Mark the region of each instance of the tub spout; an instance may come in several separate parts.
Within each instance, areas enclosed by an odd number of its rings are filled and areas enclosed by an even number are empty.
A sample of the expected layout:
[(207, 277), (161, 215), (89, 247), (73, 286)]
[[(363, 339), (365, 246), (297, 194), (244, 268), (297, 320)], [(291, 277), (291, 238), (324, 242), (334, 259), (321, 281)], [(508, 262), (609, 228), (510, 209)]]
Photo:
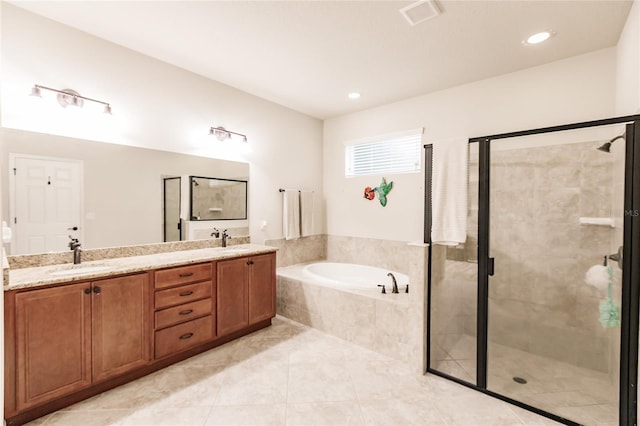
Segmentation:
[(392, 278), (393, 289), (392, 287), (392, 293), (399, 293), (399, 292), (396, 279), (393, 273), (390, 272), (386, 275), (389, 276)]

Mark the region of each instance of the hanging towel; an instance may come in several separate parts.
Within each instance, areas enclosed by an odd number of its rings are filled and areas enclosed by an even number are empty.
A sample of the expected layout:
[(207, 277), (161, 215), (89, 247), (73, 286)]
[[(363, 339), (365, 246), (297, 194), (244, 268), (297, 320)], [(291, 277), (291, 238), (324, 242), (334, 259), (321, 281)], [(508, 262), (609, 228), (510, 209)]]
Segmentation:
[(468, 139), (458, 139), (438, 142), (433, 144), (432, 193), (432, 229), (431, 236), (433, 244), (450, 245), (454, 246), (466, 242), (467, 223), (468, 157)]
[(283, 196), (283, 230), (286, 241), (287, 240), (295, 239), (300, 237), (300, 198), (299, 191), (295, 190), (285, 190)]
[(312, 235), (313, 231), (314, 219), (314, 191), (300, 191), (300, 205), (301, 227), (301, 236), (307, 236)]

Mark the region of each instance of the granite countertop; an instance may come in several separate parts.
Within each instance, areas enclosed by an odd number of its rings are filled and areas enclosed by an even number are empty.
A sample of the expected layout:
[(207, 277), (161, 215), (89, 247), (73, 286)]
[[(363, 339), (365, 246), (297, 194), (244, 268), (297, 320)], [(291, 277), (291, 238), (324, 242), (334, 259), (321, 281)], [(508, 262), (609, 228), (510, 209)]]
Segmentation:
[[(85, 281), (93, 279), (106, 278), (110, 276), (138, 272), (145, 272), (149, 270), (223, 259), (268, 253), (278, 251), (274, 247), (252, 244), (241, 244), (224, 248), (220, 247), (178, 251), (84, 262), (78, 265), (69, 264), (71, 263), (9, 270), (9, 284), (4, 286), (5, 291), (49, 285), (53, 284)], [(71, 271), (79, 269), (84, 271), (79, 273)]]

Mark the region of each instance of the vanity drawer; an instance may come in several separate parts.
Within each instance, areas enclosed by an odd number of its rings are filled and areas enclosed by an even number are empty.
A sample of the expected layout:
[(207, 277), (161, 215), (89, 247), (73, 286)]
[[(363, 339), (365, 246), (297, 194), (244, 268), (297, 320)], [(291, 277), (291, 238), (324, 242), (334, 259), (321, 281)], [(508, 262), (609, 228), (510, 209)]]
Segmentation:
[(211, 263), (204, 263), (202, 264), (190, 265), (161, 270), (155, 272), (155, 289), (164, 288), (190, 282), (202, 281), (211, 279), (212, 275), (212, 267)]
[(210, 315), (212, 312), (212, 299), (208, 298), (190, 303), (183, 304), (181, 305), (155, 312), (155, 329), (162, 328), (196, 318), (203, 315)]
[(190, 302), (200, 299), (211, 297), (212, 291), (212, 281), (207, 281), (199, 283), (192, 284), (155, 292), (155, 308), (158, 309)]
[(213, 337), (213, 316), (208, 316), (171, 327), (155, 332), (155, 358), (161, 358), (178, 352), (201, 343), (211, 340)]

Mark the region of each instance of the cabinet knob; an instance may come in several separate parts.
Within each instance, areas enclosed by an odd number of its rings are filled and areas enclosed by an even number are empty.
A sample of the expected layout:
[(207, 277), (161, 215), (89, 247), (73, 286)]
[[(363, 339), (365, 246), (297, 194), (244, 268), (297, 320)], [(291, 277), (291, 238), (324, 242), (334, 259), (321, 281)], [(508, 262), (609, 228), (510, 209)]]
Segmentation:
[(101, 293), (101, 288), (99, 286), (95, 286), (93, 290), (93, 292), (97, 295)]
[(87, 294), (91, 294), (92, 291), (91, 288), (86, 288), (85, 290), (84, 288), (84, 293)]
[(193, 294), (193, 291), (187, 291), (179, 293), (179, 296), (183, 297), (188, 296)]
[(179, 315), (183, 316), (184, 315), (188, 315), (192, 313), (193, 313), (193, 309), (189, 309), (187, 310), (181, 311), (180, 310)]
[(193, 333), (188, 333), (184, 334), (179, 337), (181, 340), (185, 340), (190, 338), (195, 334)]
[(251, 260), (250, 260), (245, 263), (248, 265), (252, 265), (255, 263)]

